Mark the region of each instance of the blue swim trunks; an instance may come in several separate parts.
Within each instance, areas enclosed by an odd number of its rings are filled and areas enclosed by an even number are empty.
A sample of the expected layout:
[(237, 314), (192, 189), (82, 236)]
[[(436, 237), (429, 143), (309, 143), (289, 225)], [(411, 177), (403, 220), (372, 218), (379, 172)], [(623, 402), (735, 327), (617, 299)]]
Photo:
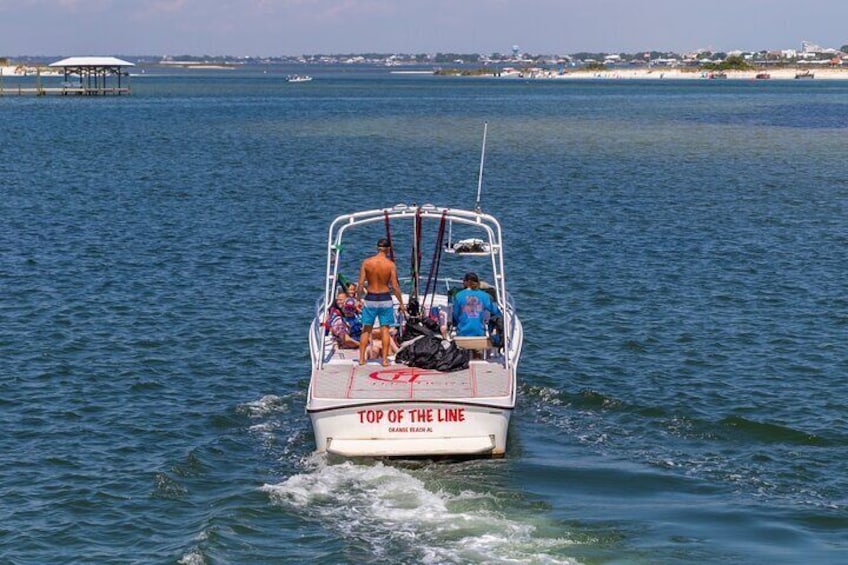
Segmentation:
[(374, 326), (375, 319), (379, 319), (381, 326), (391, 326), (395, 325), (394, 309), (391, 295), (388, 291), (383, 293), (367, 293), (364, 299), (363, 307), (361, 315), (361, 322), (363, 326)]

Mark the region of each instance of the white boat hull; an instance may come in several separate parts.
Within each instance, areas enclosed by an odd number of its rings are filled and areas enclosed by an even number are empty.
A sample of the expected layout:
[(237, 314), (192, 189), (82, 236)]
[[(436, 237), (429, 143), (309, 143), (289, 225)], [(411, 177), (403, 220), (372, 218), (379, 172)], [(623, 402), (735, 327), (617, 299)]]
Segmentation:
[(505, 408), (462, 404), (422, 402), (418, 403), (385, 403), (343, 407), (310, 413), (314, 431), (317, 451), (349, 457), (367, 456), (371, 457), (428, 456), (464, 455), (501, 457), (505, 454), (508, 425), (512, 410)]

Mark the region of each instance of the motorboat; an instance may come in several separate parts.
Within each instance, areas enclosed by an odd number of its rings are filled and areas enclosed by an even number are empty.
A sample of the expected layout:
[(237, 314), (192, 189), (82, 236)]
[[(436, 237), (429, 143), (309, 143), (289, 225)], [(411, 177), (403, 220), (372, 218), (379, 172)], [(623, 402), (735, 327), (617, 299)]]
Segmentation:
[(309, 75), (293, 74), (295, 75), (289, 75), (286, 77), (286, 81), (292, 83), (297, 83), (308, 82), (314, 79)]
[[(306, 406), (314, 432), (316, 451), (346, 457), (502, 457), (506, 453), (509, 422), (516, 403), (516, 373), (523, 341), (523, 329), (508, 290), (504, 268), (504, 248), (499, 220), (477, 208), (470, 210), (436, 206), (399, 204), (392, 207), (341, 214), (330, 223), (326, 245), (326, 268), (323, 291), (315, 303), (308, 338), (312, 366)], [(401, 320), (397, 298), (391, 299), (399, 323), (393, 330), (403, 340), (414, 319), (430, 317), (439, 329), (442, 346), (460, 349), (470, 357), (464, 369), (444, 371), (411, 366), (398, 361), (408, 341), (403, 341), (384, 367), (379, 357), (359, 364), (359, 350), (343, 348), (328, 329), (328, 312), (339, 291), (358, 276), (360, 262), (373, 253), (373, 244), (381, 237), (391, 241), (402, 297), (411, 317)], [(479, 273), (480, 286), (490, 295), (502, 314), (500, 329), (481, 337), (457, 337), (452, 330), (453, 297), (462, 287), (463, 272)]]

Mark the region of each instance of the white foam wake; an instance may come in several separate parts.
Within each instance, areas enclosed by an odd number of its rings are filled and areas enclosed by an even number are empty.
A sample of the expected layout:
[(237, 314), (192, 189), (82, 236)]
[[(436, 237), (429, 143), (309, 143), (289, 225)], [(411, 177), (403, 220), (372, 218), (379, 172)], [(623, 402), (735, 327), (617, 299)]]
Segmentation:
[(458, 494), (428, 489), (424, 482), (407, 471), (379, 463), (364, 465), (347, 462), (331, 465), (323, 457), (313, 456), (308, 463), (310, 470), (293, 476), (279, 484), (262, 486), (274, 503), (281, 505), (305, 519), (317, 521), (330, 531), (338, 532), (342, 537), (360, 547), (364, 543), (375, 558), (402, 555), (421, 563), (577, 563), (565, 553), (575, 542), (561, 537), (541, 537), (534, 522), (539, 516), (511, 516), (493, 509), (492, 494), (464, 490)]

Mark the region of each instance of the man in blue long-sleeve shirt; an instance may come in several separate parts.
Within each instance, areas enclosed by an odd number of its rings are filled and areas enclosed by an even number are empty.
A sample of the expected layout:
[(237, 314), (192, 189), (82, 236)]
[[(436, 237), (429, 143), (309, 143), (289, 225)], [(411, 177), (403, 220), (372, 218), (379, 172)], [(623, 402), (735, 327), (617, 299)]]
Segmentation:
[(485, 336), (484, 312), (488, 311), (492, 316), (501, 316), (500, 310), (489, 294), (479, 288), (479, 279), (476, 273), (470, 272), (465, 275), (463, 281), (466, 288), (455, 294), (453, 310), (453, 319), (457, 336)]

